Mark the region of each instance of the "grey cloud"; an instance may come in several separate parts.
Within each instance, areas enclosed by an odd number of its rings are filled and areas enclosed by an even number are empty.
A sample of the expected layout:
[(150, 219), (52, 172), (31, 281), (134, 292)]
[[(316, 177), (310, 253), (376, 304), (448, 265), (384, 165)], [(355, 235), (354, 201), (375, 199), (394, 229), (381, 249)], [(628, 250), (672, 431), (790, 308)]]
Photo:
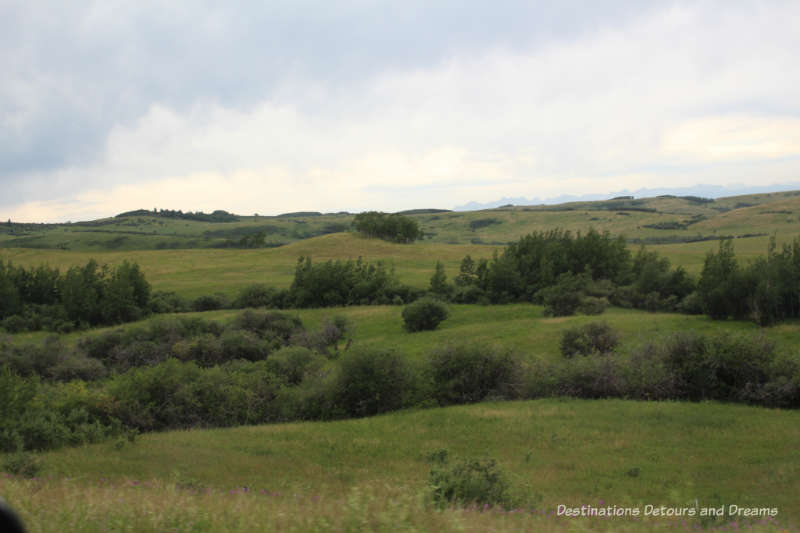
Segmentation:
[(276, 92), (285, 79), (307, 80), (338, 88), (387, 69), (421, 68), (438, 63), (454, 53), (466, 54), (493, 46), (526, 48), (612, 25), (649, 8), (643, 2), (623, 1), (611, 3), (561, 2), (431, 2), (420, 0), (388, 3), (299, 1), (253, 2), (162, 2), (4, 3), (0, 10), (0, 67), (5, 81), (0, 86), (0, 181), (5, 189), (0, 204), (24, 198), (46, 199), (63, 194), (63, 187), (43, 187), (35, 174), (94, 161), (102, 154), (104, 142), (112, 126), (130, 124), (156, 102), (179, 111), (205, 101), (236, 109), (279, 96)]

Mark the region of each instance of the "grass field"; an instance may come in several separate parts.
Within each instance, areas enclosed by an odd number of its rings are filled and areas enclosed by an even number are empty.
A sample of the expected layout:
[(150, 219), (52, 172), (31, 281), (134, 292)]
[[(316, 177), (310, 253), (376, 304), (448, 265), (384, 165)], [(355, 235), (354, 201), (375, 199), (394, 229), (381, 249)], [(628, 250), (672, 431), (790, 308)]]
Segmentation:
[[(437, 260), (444, 264), (449, 280), (457, 275), (461, 259), (468, 254), (474, 259), (491, 257), (495, 251), (501, 252), (504, 246), (462, 244), (444, 245), (427, 242), (402, 245), (379, 240), (362, 238), (349, 233), (338, 233), (304, 240), (277, 248), (253, 250), (212, 250), (204, 249), (77, 252), (60, 250), (11, 248), (0, 251), (0, 258), (28, 267), (45, 264), (65, 270), (71, 266), (86, 264), (90, 259), (113, 265), (128, 260), (138, 262), (154, 290), (174, 291), (185, 297), (195, 297), (219, 292), (233, 296), (242, 288), (253, 283), (262, 283), (279, 288), (291, 285), (299, 256), (311, 256), (314, 261), (363, 258), (368, 261), (384, 261), (393, 266), (400, 281), (419, 288), (427, 288)], [(707, 252), (718, 249), (718, 240), (702, 242), (646, 246), (668, 257), (674, 265), (680, 265), (693, 275), (699, 275)], [(738, 259), (745, 261), (766, 253), (770, 237), (736, 238), (734, 245)], [(778, 243), (790, 242), (794, 234), (780, 234)], [(630, 245), (631, 250), (635, 252), (639, 245)]]
[[(781, 192), (721, 198), (711, 201), (689, 197), (663, 197), (568, 203), (544, 206), (513, 206), (469, 212), (438, 212), (411, 214), (426, 234), (424, 242), (439, 244), (475, 244), (504, 245), (534, 231), (548, 230), (557, 227), (574, 231), (585, 231), (590, 227), (634, 240), (651, 244), (754, 235), (795, 235), (800, 233), (800, 196), (798, 191)], [(351, 213), (267, 217), (263, 216), (240, 216), (236, 222), (207, 222), (140, 215), (65, 224), (0, 224), (0, 248), (60, 249), (84, 252), (184, 249), (237, 247), (242, 236), (265, 232), (265, 246), (280, 246), (331, 233), (347, 231), (354, 217)]]
[[(800, 456), (800, 413), (711, 403), (547, 399), (404, 412), (368, 419), (175, 432), (141, 435), (135, 444), (118, 441), (43, 453), (44, 477), (28, 480), (0, 475), (0, 494), (20, 510), (31, 531), (555, 531), (617, 531), (714, 529), (794, 532), (800, 525)], [(105, 224), (29, 228), (30, 234), (0, 234), (0, 257), (28, 267), (44, 263), (64, 269), (95, 259), (102, 263), (138, 262), (155, 290), (172, 290), (188, 298), (220, 292), (232, 295), (253, 282), (288, 288), (298, 258), (383, 260), (394, 266), (400, 281), (425, 289), (439, 259), (452, 280), (464, 255), (488, 259), (506, 243), (532, 231), (557, 227), (585, 231), (589, 226), (638, 239), (759, 235), (734, 239), (737, 258), (746, 261), (766, 252), (770, 233), (782, 244), (800, 234), (800, 195), (792, 192), (720, 199), (713, 203), (670, 198), (565, 204), (561, 206), (510, 207), (469, 213), (414, 214), (430, 237), (419, 243), (402, 245), (361, 238), (349, 233), (326, 233), (325, 224), (349, 224), (349, 215), (277, 218), (249, 217), (230, 224), (154, 219), (111, 219)], [(760, 333), (779, 343), (780, 350), (800, 354), (800, 321), (761, 329), (749, 322), (713, 321), (705, 317), (609, 308), (601, 317), (545, 318), (539, 305), (517, 304), (502, 306), (450, 305), (450, 318), (434, 331), (409, 334), (402, 329), (401, 306), (384, 306), (291, 310), (311, 329), (336, 313), (352, 320), (356, 345), (392, 347), (417, 360), (439, 345), (450, 343), (485, 343), (513, 350), (528, 360), (557, 360), (564, 329), (598, 319), (607, 322), (621, 334), (622, 352), (675, 331)], [(520, 502), (515, 510), (434, 509), (427, 498), (428, 453), (445, 447), (454, 458), (495, 458)], [(775, 507), (780, 513), (772, 520), (731, 517), (686, 522), (673, 518), (607, 519), (554, 517), (558, 505), (626, 506)], [(648, 245), (696, 275), (717, 241)], [(203, 248), (261, 226), (275, 226), (269, 238), (287, 245), (256, 250)], [(210, 319), (229, 320), (242, 311), (226, 310), (195, 314)], [(16, 335), (18, 341), (38, 341), (48, 334), (41, 332)], [(682, 223), (683, 229), (645, 227)], [(65, 336), (70, 343), (87, 332)]]
[[(800, 322), (791, 321), (767, 328), (760, 328), (751, 322), (729, 320), (715, 321), (703, 315), (685, 315), (674, 313), (657, 313), (611, 307), (601, 316), (580, 315), (554, 318), (543, 316), (543, 307), (530, 304), (516, 304), (485, 306), (469, 304), (449, 304), (450, 316), (436, 330), (407, 333), (402, 326), (402, 306), (361, 306), (337, 308), (305, 309), (285, 311), (301, 319), (306, 329), (313, 329), (321, 325), (326, 318), (336, 315), (346, 316), (353, 325), (353, 343), (367, 347), (392, 347), (413, 358), (418, 358), (428, 353), (433, 347), (451, 343), (481, 343), (511, 350), (530, 360), (549, 360), (560, 358), (559, 345), (564, 329), (596, 321), (606, 322), (620, 334), (622, 349), (633, 348), (654, 338), (680, 331), (714, 334), (724, 332), (735, 334), (760, 334), (777, 342), (783, 349), (800, 353)], [(86, 332), (75, 332), (62, 337), (72, 344), (83, 335), (95, 335), (112, 329), (141, 327), (166, 315), (157, 315), (142, 321), (112, 328), (99, 328)], [(226, 323), (242, 312), (241, 310), (221, 310), (208, 312), (182, 314)], [(47, 332), (30, 332), (11, 336), (19, 342), (38, 342), (51, 334)]]
[[(793, 531), (800, 520), (800, 469), (795, 448), (800, 439), (800, 413), (731, 405), (655, 402), (554, 400), (510, 402), (406, 412), (372, 418), (325, 423), (301, 423), (219, 430), (183, 431), (141, 436), (134, 445), (109, 443), (62, 450), (41, 456), (46, 469), (42, 481), (27, 481), (0, 477), (0, 490), (20, 512), (32, 531), (436, 531), (623, 531), (691, 529), (695, 526), (737, 528), (753, 526), (762, 531)], [(514, 511), (434, 510), (425, 501), (429, 468), (426, 453), (446, 448), (453, 458), (495, 458), (520, 501)], [(555, 516), (558, 504), (633, 507), (644, 510), (646, 505), (677, 507), (777, 507), (775, 521), (727, 516), (690, 521), (685, 528), (683, 519), (657, 517), (623, 518), (568, 518)]]

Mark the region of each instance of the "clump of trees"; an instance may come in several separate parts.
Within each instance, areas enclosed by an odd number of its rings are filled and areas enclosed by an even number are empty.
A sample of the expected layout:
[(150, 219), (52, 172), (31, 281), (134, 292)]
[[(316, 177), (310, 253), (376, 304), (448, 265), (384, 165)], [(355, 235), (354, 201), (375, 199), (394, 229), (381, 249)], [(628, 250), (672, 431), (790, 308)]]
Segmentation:
[(415, 220), (406, 216), (398, 214), (389, 214), (372, 211), (361, 213), (356, 215), (352, 223), (354, 230), (364, 236), (370, 238), (378, 238), (389, 241), (399, 243), (409, 243), (422, 238), (424, 234)]
[(45, 329), (56, 331), (68, 331), (89, 326), (115, 324), (139, 319), (149, 313), (150, 307), (151, 288), (137, 264), (126, 261), (116, 266), (100, 265), (92, 259), (84, 267), (73, 266), (63, 274), (58, 270), (44, 265), (29, 269), (0, 261), (0, 325), (9, 332)]
[(610, 302), (620, 306), (660, 310), (676, 310), (681, 302), (694, 291), (695, 283), (682, 268), (672, 269), (669, 260), (642, 248), (633, 257), (623, 237), (612, 237), (608, 232), (600, 233), (592, 229), (584, 234), (555, 229), (547, 232), (535, 232), (510, 245), (490, 260), (482, 259), (476, 262), (469, 255), (463, 259), (453, 287), (445, 291), (437, 281), (438, 294), (450, 294), (453, 301), (460, 303), (505, 303), (530, 301), (545, 305), (550, 315), (563, 316), (580, 311), (590, 314), (599, 314)]
[(717, 252), (708, 252), (697, 288), (702, 310), (714, 319), (736, 318), (741, 319), (750, 319), (761, 325), (769, 325), (783, 320), (800, 316), (800, 239), (796, 239), (790, 244), (784, 244), (779, 252), (774, 237), (770, 241), (766, 256), (759, 257), (747, 265), (742, 265), (736, 260), (732, 240), (721, 241)]
[(294, 280), (285, 298), (290, 307), (298, 308), (401, 303), (410, 301), (416, 298), (415, 291), (397, 280), (393, 271), (382, 262), (368, 263), (361, 259), (342, 261), (329, 261), (322, 263), (312, 263), (311, 257), (300, 257), (296, 267)]
[(207, 214), (201, 211), (193, 212), (188, 211), (163, 209), (157, 210), (155, 208), (151, 211), (142, 209), (121, 213), (115, 216), (115, 218), (138, 216), (151, 216), (208, 222), (233, 222), (240, 221), (238, 217), (224, 210), (216, 210), (209, 214)]

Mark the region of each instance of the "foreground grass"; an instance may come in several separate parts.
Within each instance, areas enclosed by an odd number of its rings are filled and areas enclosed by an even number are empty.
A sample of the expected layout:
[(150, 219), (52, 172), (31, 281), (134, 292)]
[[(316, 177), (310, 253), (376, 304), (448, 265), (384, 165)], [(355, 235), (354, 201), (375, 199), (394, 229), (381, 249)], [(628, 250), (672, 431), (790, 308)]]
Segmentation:
[[(777, 507), (776, 523), (732, 517), (690, 522), (686, 526), (756, 526), (761, 530), (792, 530), (800, 521), (800, 462), (795, 451), (800, 440), (800, 413), (710, 403), (550, 400), (496, 403), (399, 413), (374, 418), (322, 423), (300, 423), (218, 430), (184, 431), (144, 435), (134, 444), (105, 443), (42, 454), (45, 479), (33, 482), (0, 477), (0, 493), (17, 508), (32, 531), (315, 531), (417, 530), (522, 531), (642, 530), (683, 528), (683, 520), (656, 518), (575, 519), (555, 516), (558, 504), (634, 507), (649, 505), (717, 507), (722, 506)], [(444, 448), (455, 458), (495, 458), (520, 502), (515, 511), (433, 510), (427, 502), (428, 452)]]

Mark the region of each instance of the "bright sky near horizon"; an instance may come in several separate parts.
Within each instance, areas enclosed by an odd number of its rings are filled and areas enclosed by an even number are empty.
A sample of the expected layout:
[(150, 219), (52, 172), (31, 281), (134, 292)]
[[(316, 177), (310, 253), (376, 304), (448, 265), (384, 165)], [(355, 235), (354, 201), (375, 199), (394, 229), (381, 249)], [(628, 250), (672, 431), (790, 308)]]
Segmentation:
[(269, 214), (303, 210), (328, 211), (396, 210), (426, 207), (451, 208), (457, 204), (516, 196), (543, 198), (670, 186), (786, 183), (800, 181), (800, 1), (645, 2), (629, 1), (490, 2), (461, 0), (343, 1), (81, 1), (68, 3), (7, 0), (0, 5), (0, 220), (39, 221), (91, 220), (140, 207)]

